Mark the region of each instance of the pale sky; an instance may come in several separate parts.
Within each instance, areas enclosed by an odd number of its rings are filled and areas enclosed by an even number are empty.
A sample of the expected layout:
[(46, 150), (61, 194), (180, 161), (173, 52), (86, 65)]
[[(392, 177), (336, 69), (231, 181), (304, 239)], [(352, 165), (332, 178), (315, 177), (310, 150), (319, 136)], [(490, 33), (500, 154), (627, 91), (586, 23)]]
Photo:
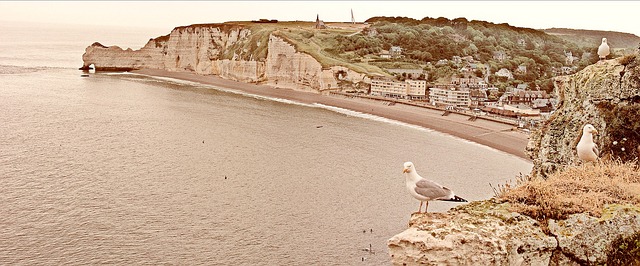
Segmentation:
[(443, 17), (451, 19), (465, 17), (469, 20), (480, 20), (496, 23), (507, 23), (514, 26), (538, 29), (555, 27), (626, 32), (640, 36), (640, 19), (638, 15), (640, 8), (640, 1), (179, 1), (59, 1), (53, 2), (25, 1), (0, 1), (0, 21), (38, 22), (70, 24), (87, 24), (117, 26), (128, 26), (163, 29), (168, 33), (173, 27), (201, 23), (213, 23), (238, 20), (275, 19), (286, 21), (299, 20), (314, 21), (317, 13), (323, 21), (349, 21), (351, 8), (357, 21), (363, 21), (374, 16), (401, 16), (419, 19), (426, 17)]

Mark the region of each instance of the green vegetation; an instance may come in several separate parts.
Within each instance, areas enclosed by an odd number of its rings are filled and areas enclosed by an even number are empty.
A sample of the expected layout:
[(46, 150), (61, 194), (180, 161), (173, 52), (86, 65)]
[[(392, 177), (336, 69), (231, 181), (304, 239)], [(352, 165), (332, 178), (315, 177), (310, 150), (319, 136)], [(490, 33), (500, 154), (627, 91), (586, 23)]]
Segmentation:
[(607, 260), (606, 264), (611, 266), (616, 265), (640, 265), (640, 232), (638, 232), (626, 238), (621, 237), (613, 241), (607, 252)]
[(621, 49), (622, 50), (627, 49), (636, 50), (640, 42), (640, 38), (634, 34), (608, 31), (586, 30), (559, 28), (551, 28), (542, 30), (548, 34), (557, 36), (567, 41), (572, 42), (582, 47), (591, 47), (595, 53), (597, 50), (597, 46), (601, 43), (602, 37), (607, 38), (607, 41), (611, 48), (617, 50)]
[[(426, 17), (420, 20), (403, 17), (374, 17), (367, 20), (367, 24), (327, 23), (327, 29), (314, 29), (315, 22), (300, 21), (271, 23), (229, 22), (218, 24), (200, 24), (179, 27), (175, 30), (194, 31), (201, 27), (217, 27), (224, 32), (232, 29), (247, 28), (252, 32), (249, 36), (225, 49), (223, 54), (211, 54), (210, 58), (252, 60), (266, 60), (268, 37), (273, 34), (292, 44), (298, 51), (312, 55), (323, 67), (344, 66), (360, 73), (391, 75), (383, 69), (394, 68), (424, 69), (428, 82), (446, 83), (452, 75), (470, 75), (488, 79), (490, 83), (503, 91), (509, 87), (515, 87), (520, 84), (527, 84), (529, 88), (539, 88), (550, 92), (553, 88), (552, 77), (560, 74), (559, 70), (563, 67), (578, 71), (598, 60), (596, 51), (602, 37), (594, 38), (602, 32), (555, 29), (546, 30), (549, 34), (542, 31), (480, 21), (469, 21), (464, 18), (452, 19)], [(624, 41), (625, 45), (638, 41), (637, 36), (627, 34), (606, 32), (611, 43)], [(504, 68), (512, 72), (513, 79), (498, 77), (493, 74)], [(391, 55), (389, 51), (393, 45), (402, 48), (401, 55)], [(472, 62), (459, 60), (452, 61), (454, 57), (472, 59)], [(156, 45), (169, 37), (163, 36), (156, 39)], [(487, 67), (492, 74), (485, 77)], [(579, 40), (568, 36), (581, 36)], [(610, 57), (617, 57), (615, 50)], [(570, 53), (574, 60), (567, 60)], [(472, 70), (463, 73), (465, 67)]]
[(332, 47), (340, 46), (344, 37), (358, 32), (356, 29), (343, 29), (337, 28), (318, 30), (312, 29), (314, 23), (308, 23), (305, 27), (301, 27), (282, 29), (273, 33), (295, 46), (297, 51), (309, 54), (317, 60), (324, 67), (336, 66), (337, 65), (344, 66), (357, 72), (372, 74), (385, 74), (385, 72), (377, 66), (366, 63), (364, 59), (360, 56), (353, 53), (335, 53)]

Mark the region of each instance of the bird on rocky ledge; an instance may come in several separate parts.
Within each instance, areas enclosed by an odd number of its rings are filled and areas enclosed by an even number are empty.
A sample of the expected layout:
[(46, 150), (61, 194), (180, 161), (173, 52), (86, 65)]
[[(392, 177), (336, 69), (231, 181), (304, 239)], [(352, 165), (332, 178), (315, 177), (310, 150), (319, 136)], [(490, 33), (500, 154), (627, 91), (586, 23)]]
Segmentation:
[(602, 38), (602, 42), (598, 49), (598, 53), (600, 60), (604, 60), (610, 53), (610, 49), (607, 43), (607, 39), (606, 38)]
[(417, 172), (412, 162), (405, 162), (404, 165), (403, 171), (406, 175), (406, 185), (409, 192), (412, 196), (420, 201), (419, 209), (417, 213), (421, 213), (421, 209), (424, 202), (426, 202), (425, 213), (427, 212), (428, 204), (429, 201), (438, 200), (443, 201), (466, 202), (468, 201), (455, 195), (453, 191), (434, 182), (423, 178)]
[(596, 144), (593, 141), (593, 135), (598, 133), (594, 126), (590, 124), (586, 124), (583, 128), (582, 136), (576, 147), (578, 157), (582, 160), (586, 162), (597, 162), (599, 155), (599, 151)]

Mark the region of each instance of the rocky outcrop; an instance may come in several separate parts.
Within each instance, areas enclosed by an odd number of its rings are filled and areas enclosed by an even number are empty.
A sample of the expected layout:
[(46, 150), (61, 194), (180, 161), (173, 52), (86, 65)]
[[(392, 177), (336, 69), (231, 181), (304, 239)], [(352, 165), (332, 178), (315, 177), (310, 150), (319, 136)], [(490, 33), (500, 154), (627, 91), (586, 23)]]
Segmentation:
[[(217, 75), (223, 78), (242, 82), (263, 83), (279, 87), (318, 92), (339, 89), (339, 82), (360, 83), (370, 83), (369, 79), (364, 75), (339, 66), (324, 67), (310, 55), (296, 51), (294, 46), (272, 33), (252, 33), (250, 29), (242, 25), (220, 24), (204, 24), (176, 28), (168, 35), (152, 39), (140, 50), (122, 49), (116, 46), (108, 47), (95, 43), (86, 48), (83, 58), (84, 64), (82, 69), (88, 69), (92, 64), (96, 70), (108, 70), (125, 71), (137, 69), (157, 69), (193, 72), (203, 75)], [(262, 55), (260, 51), (267, 51)]]
[(600, 148), (602, 158), (607, 159), (612, 158), (630, 161), (637, 159), (640, 155), (640, 58), (637, 54), (621, 58), (598, 62), (573, 75), (555, 78), (555, 92), (559, 99), (559, 107), (551, 117), (544, 124), (540, 130), (532, 132), (528, 145), (526, 149), (534, 164), (532, 175), (545, 178), (550, 174), (566, 167), (580, 163), (575, 151), (575, 147), (585, 124), (590, 123), (600, 132), (595, 141)]
[(550, 220), (547, 228), (529, 217), (511, 211), (508, 203), (499, 204), (489, 200), (471, 203), (451, 210), (445, 214), (439, 213), (413, 214), (409, 223), (409, 229), (389, 239), (388, 244), (390, 256), (394, 265), (583, 265), (591, 263), (598, 265), (606, 263), (612, 251), (621, 248), (613, 245), (614, 240), (628, 237), (640, 229), (640, 211), (637, 207), (616, 205), (607, 206), (601, 219), (583, 214), (575, 214), (562, 221)]
[[(605, 205), (600, 218), (584, 213), (572, 213), (557, 219), (544, 218), (539, 220), (509, 210), (514, 209), (509, 203), (499, 203), (493, 200), (475, 202), (455, 208), (444, 214), (412, 214), (408, 229), (388, 240), (389, 253), (395, 265), (616, 265), (632, 265), (640, 262), (640, 209), (635, 205)], [(602, 160), (636, 161), (640, 155), (640, 58), (637, 54), (616, 59), (598, 62), (573, 75), (555, 78), (555, 88), (561, 105), (539, 130), (532, 132), (527, 150), (534, 162), (531, 178), (540, 177), (543, 181), (553, 173), (578, 164), (575, 148), (584, 124), (591, 123), (601, 132), (596, 141), (600, 148)], [(613, 198), (607, 202), (616, 202)]]

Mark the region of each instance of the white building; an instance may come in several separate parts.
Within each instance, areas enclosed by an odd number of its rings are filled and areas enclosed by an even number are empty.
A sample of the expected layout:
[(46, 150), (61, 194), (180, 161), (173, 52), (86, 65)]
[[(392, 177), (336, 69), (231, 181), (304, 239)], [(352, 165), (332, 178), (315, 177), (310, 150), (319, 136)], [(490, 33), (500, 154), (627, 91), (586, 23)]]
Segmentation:
[(429, 88), (430, 94), (430, 102), (434, 105), (444, 106), (448, 107), (451, 106), (459, 108), (467, 108), (471, 105), (470, 96), (470, 91), (467, 89), (456, 88), (455, 86), (440, 85), (440, 86)]
[(501, 68), (498, 72), (495, 73), (495, 76), (504, 77), (509, 78), (507, 79), (512, 79), (514, 78), (513, 75), (509, 70), (505, 68)]
[(412, 80), (408, 79), (404, 81), (399, 81), (393, 80), (386, 78), (380, 77), (376, 77), (371, 79), (371, 94), (374, 95), (400, 98), (415, 99), (422, 99), (426, 97), (426, 80)]

